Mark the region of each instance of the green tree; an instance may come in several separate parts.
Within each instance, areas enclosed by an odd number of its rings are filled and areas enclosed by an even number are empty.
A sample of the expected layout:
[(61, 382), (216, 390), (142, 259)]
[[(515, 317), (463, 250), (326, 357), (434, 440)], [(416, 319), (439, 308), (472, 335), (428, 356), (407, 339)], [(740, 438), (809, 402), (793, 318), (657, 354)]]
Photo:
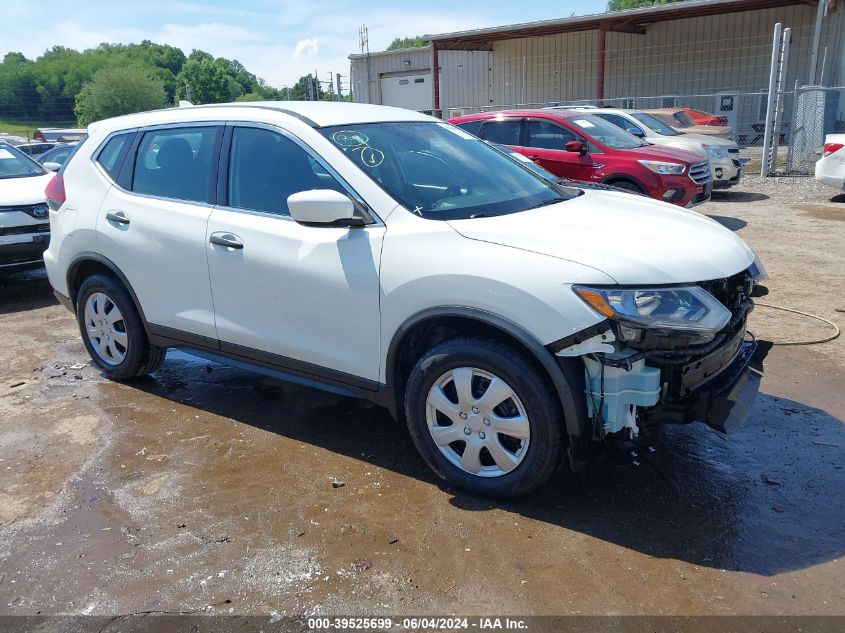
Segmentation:
[(193, 104), (221, 103), (230, 101), (238, 95), (232, 95), (232, 88), (229, 77), (220, 65), (216, 63), (207, 52), (203, 55), (195, 55), (198, 51), (193, 51), (177, 77), (177, 99), (189, 98)]
[(388, 46), (386, 50), (392, 50), (408, 48), (423, 47), (428, 46), (428, 41), (421, 36), (416, 36), (412, 37), (396, 37)]
[(75, 111), (80, 125), (87, 125), (100, 119), (164, 107), (166, 101), (164, 83), (158, 78), (153, 76), (146, 68), (129, 66), (124, 68), (109, 68), (98, 71), (90, 82), (84, 84), (76, 97)]
[(681, 2), (686, 0), (609, 0), (607, 8), (608, 11), (615, 11), (649, 6), (677, 2)]
[(262, 95), (254, 92), (250, 92), (241, 95), (236, 98), (235, 101), (240, 102), (247, 102), (262, 101), (266, 100)]

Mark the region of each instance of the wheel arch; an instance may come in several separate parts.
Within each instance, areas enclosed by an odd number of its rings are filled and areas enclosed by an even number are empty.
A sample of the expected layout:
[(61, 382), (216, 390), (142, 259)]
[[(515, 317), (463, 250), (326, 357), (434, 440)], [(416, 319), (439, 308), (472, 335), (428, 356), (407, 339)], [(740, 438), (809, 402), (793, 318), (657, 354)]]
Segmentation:
[(604, 184), (613, 185), (620, 182), (628, 182), (637, 186), (644, 195), (648, 195), (648, 187), (637, 178), (628, 174), (614, 174), (604, 178), (601, 182)]
[(139, 316), (146, 335), (150, 337), (147, 321), (140, 303), (131, 284), (125, 275), (116, 264), (104, 256), (93, 252), (82, 252), (77, 255), (68, 267), (67, 278), (69, 297), (75, 313), (77, 296), (80, 288), (85, 279), (91, 275), (101, 273), (113, 275), (123, 286), (129, 295)]
[(567, 434), (578, 437), (586, 433), (588, 428), (585, 402), (575, 394), (583, 393), (583, 369), (575, 359), (562, 359), (562, 363), (537, 339), (518, 325), (509, 320), (489, 312), (475, 308), (451, 306), (428, 308), (407, 319), (397, 330), (389, 344), (385, 360), (385, 374), (387, 385), (395, 395), (397, 411), (401, 412), (405, 380), (424, 349), (449, 337), (457, 335), (481, 336), (509, 343), (520, 349), (536, 362), (549, 379), (556, 392), (563, 410)]

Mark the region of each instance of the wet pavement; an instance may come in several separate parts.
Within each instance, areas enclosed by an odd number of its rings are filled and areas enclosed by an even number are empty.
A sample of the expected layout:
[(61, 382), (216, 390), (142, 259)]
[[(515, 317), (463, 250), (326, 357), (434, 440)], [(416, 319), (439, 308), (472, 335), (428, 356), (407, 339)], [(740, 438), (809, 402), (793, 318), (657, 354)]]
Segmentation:
[(448, 487), (433, 477), (415, 451), (405, 429), (375, 405), (273, 380), (171, 351), (161, 370), (133, 385), (108, 382), (89, 365), (72, 316), (52, 299), (44, 273), (38, 272), (0, 276), (0, 473), (0, 614), (117, 614), (149, 610), (249, 614), (486, 614), (845, 614), (845, 424), (843, 364), (816, 347), (775, 347), (768, 357), (762, 392), (743, 431), (726, 440), (699, 424), (665, 428), (642, 444), (608, 446), (584, 474), (561, 473), (531, 498), (511, 503), (491, 502)]

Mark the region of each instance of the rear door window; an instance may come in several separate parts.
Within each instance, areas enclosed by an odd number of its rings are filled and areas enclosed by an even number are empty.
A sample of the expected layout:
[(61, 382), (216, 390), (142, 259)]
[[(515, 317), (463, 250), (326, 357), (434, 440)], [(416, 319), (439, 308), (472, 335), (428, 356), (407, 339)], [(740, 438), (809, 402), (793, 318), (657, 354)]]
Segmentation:
[(489, 120), (486, 121), (482, 131), (482, 138), (492, 143), (513, 146), (517, 146), (521, 145), (521, 138), (522, 120), (501, 121)]
[(217, 142), (218, 127), (214, 126), (171, 128), (146, 131), (141, 139), (135, 160), (132, 188), (134, 192), (179, 200), (207, 203), (212, 201), (211, 187), (213, 168), (212, 164)]

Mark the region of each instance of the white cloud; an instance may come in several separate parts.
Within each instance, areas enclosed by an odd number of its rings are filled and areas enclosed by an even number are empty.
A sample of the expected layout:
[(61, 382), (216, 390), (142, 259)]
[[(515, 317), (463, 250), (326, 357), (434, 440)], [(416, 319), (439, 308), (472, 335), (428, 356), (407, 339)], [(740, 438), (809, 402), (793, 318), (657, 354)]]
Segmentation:
[(294, 58), (298, 58), (307, 56), (312, 57), (319, 53), (319, 40), (316, 38), (307, 38), (309, 39), (304, 39), (297, 42), (294, 48), (293, 55)]

